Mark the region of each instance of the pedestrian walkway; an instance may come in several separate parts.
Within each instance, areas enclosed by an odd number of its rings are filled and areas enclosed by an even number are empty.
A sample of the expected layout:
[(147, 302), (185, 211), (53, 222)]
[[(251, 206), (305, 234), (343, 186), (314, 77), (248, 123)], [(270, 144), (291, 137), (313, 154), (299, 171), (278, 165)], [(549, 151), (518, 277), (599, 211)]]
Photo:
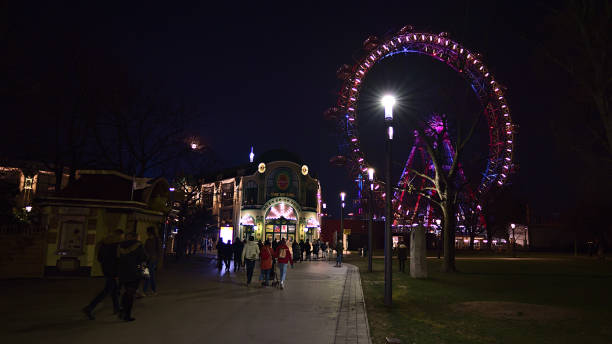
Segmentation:
[(217, 274), (214, 259), (192, 259), (170, 264), (159, 274), (159, 295), (136, 300), (134, 311), (135, 323), (120, 322), (113, 314), (110, 299), (105, 300), (96, 310), (96, 321), (86, 320), (80, 310), (103, 285), (103, 280), (98, 278), (0, 281), (0, 287), (3, 292), (0, 296), (0, 331), (4, 340), (9, 343), (105, 343), (279, 343), (370, 343), (358, 269), (346, 264), (341, 268), (335, 268), (332, 262), (297, 262), (294, 269), (289, 269), (285, 289), (246, 287), (244, 272)]

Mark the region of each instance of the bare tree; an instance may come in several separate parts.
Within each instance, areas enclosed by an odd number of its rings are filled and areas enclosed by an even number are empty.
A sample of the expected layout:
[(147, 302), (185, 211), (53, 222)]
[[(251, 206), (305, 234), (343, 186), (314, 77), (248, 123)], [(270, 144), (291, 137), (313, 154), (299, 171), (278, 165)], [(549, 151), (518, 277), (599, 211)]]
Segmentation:
[(569, 0), (561, 10), (552, 10), (553, 16), (548, 23), (556, 34), (553, 40), (543, 46), (549, 59), (566, 72), (577, 88), (577, 92), (573, 93), (577, 102), (584, 105), (584, 115), (581, 121), (588, 128), (590, 139), (584, 142), (575, 144), (573, 148), (580, 152), (582, 157), (589, 159), (595, 158), (600, 168), (612, 169), (612, 112), (610, 108), (612, 93), (612, 44), (610, 37), (612, 30), (612, 3), (608, 1), (590, 0)]
[(443, 243), (444, 251), (443, 272), (455, 272), (455, 232), (457, 224), (456, 216), (460, 200), (460, 195), (466, 185), (460, 182), (459, 173), (460, 162), (463, 158), (464, 148), (472, 137), (479, 123), (482, 114), (479, 114), (473, 122), (467, 133), (463, 134), (459, 125), (457, 129), (457, 139), (452, 143), (454, 151), (452, 159), (448, 168), (444, 166), (447, 162), (445, 155), (444, 144), (445, 137), (449, 134), (448, 118), (442, 115), (442, 128), (437, 128), (431, 123), (422, 123), (415, 128), (423, 140), (425, 147), (434, 167), (434, 178), (411, 168), (411, 172), (428, 181), (427, 185), (423, 188), (418, 189), (410, 188), (415, 192), (426, 198), (438, 207), (442, 213), (443, 221)]
[(181, 105), (175, 106), (162, 104), (151, 96), (134, 96), (114, 104), (101, 115), (97, 119), (94, 132), (95, 140), (95, 152), (101, 165), (110, 168), (118, 170), (131, 175), (145, 176), (150, 175), (162, 175), (174, 164), (180, 159), (192, 151), (191, 144), (185, 141), (188, 126), (193, 125), (194, 113), (188, 112), (185, 107)]

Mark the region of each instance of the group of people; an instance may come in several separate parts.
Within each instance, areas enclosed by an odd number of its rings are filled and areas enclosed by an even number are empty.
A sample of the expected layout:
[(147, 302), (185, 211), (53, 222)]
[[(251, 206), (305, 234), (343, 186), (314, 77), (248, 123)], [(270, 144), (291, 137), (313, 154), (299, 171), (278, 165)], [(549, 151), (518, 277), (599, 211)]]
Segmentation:
[(229, 271), (232, 259), (234, 260), (234, 273), (240, 270), (244, 264), (242, 264), (241, 259), (242, 254), (245, 244), (240, 238), (236, 237), (233, 244), (230, 239), (225, 244), (221, 238), (218, 241), (216, 246), (217, 252), (217, 266), (219, 273), (223, 268), (224, 263), (227, 271)]
[(296, 261), (311, 261), (313, 256), (316, 261), (320, 258), (327, 259), (329, 255), (329, 245), (327, 242), (323, 242), (319, 239), (314, 240), (312, 243), (307, 238), (306, 241), (302, 240), (298, 243), (297, 241), (293, 242), (292, 247)]
[[(135, 318), (131, 316), (135, 296), (139, 287), (141, 280), (145, 280), (143, 287), (144, 294), (157, 295), (156, 274), (157, 266), (161, 256), (161, 243), (153, 227), (148, 227), (147, 232), (148, 237), (144, 244), (140, 241), (136, 232), (128, 232), (124, 234), (123, 230), (117, 229), (101, 241), (97, 248), (97, 258), (101, 265), (105, 281), (105, 287), (82, 311), (91, 320), (95, 319), (93, 312), (95, 308), (105, 297), (110, 295), (113, 303), (113, 314), (117, 314), (121, 320), (134, 322)], [(120, 293), (123, 288), (123, 292), (120, 299)]]

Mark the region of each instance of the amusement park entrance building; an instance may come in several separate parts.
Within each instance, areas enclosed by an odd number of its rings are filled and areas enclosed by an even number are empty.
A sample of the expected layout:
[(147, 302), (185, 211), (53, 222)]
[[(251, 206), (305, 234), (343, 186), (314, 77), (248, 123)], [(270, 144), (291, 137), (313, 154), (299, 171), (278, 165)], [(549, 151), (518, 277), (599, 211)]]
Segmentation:
[(203, 206), (211, 211), (219, 230), (219, 235), (226, 241), (237, 237), (244, 238), (252, 235), (258, 240), (286, 238), (290, 240), (317, 239), (320, 233), (321, 207), (321, 187), (318, 179), (312, 177), (308, 167), (296, 154), (282, 150), (273, 150), (264, 153), (252, 163), (216, 173), (206, 178), (201, 186)]

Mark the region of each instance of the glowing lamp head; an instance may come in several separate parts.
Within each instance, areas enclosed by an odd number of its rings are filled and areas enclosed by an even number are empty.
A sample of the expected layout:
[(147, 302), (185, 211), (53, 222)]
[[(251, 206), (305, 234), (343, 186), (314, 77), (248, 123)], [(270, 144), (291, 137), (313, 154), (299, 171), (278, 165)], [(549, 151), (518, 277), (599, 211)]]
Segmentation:
[(31, 212), (32, 208), (32, 206), (26, 206), (25, 208), (26, 212)]
[(326, 209), (326, 203), (322, 203), (322, 208), (325, 209)]
[(381, 100), (381, 102), (385, 109), (385, 119), (390, 121), (393, 117), (392, 110), (395, 103), (396, 102), (394, 97), (390, 95), (385, 95)]
[(374, 169), (372, 168), (368, 168), (367, 173), (368, 171), (368, 177), (369, 181), (373, 181), (374, 175)]
[(174, 192), (175, 190), (175, 188), (174, 187), (170, 187), (169, 190), (170, 192)]
[(515, 229), (516, 225), (513, 223), (510, 225), (512, 229)]
[(197, 148), (197, 144), (195, 143), (191, 143), (191, 145), (190, 145), (192, 150), (198, 149)]
[(346, 193), (345, 192), (341, 192), (340, 195), (341, 201), (344, 202), (345, 200)]
[(436, 219), (436, 223), (439, 227), (441, 223), (441, 219)]

